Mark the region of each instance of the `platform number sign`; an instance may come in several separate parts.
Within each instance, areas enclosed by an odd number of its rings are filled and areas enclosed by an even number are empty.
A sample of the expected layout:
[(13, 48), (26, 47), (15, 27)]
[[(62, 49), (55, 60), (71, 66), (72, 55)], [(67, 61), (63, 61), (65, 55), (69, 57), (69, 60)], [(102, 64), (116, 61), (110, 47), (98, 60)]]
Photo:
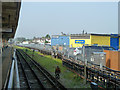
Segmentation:
[(75, 44), (85, 44), (85, 40), (75, 40)]

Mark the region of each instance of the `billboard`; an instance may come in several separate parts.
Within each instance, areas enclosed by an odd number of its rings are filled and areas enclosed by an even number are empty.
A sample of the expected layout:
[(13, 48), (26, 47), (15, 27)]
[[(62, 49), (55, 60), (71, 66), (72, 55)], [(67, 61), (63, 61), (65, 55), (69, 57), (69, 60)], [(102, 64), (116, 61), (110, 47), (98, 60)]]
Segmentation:
[(75, 44), (85, 44), (85, 40), (75, 40)]

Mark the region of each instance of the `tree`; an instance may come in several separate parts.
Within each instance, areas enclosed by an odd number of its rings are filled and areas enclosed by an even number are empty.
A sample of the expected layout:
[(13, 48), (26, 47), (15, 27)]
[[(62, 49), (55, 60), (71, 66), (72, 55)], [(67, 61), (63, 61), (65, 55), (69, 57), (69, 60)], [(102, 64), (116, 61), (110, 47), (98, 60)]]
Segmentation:
[(45, 40), (45, 43), (49, 43), (49, 42)]
[(26, 38), (22, 37), (18, 37), (16, 40), (20, 42), (25, 41), (26, 41)]
[(45, 37), (45, 38), (50, 39), (51, 38), (49, 34), (48, 33)]
[(33, 38), (34, 39), (36, 39), (35, 35)]
[(45, 39), (45, 37), (42, 37), (42, 39)]

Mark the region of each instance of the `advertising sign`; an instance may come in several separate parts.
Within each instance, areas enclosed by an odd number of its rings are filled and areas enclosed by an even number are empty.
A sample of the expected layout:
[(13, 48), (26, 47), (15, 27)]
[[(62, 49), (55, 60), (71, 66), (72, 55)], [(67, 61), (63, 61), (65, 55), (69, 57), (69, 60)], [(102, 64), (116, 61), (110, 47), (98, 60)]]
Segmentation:
[(75, 44), (85, 44), (85, 40), (75, 40)]

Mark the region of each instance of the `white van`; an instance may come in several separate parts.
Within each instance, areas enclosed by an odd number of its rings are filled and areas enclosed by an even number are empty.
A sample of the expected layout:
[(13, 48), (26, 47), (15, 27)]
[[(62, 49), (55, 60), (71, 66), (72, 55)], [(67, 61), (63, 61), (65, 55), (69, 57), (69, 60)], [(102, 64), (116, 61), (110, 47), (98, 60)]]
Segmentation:
[(76, 47), (73, 53), (75, 56), (79, 54), (82, 54), (82, 47)]

